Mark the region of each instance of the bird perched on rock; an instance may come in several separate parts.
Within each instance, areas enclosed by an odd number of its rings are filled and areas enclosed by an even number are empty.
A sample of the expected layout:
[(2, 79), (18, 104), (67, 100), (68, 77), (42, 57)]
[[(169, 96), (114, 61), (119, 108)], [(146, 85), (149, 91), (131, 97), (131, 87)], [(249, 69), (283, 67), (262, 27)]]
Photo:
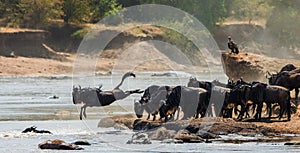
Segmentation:
[(238, 54), (239, 52), (239, 50), (237, 44), (234, 42), (233, 41), (231, 38), (231, 36), (228, 36), (228, 42), (227, 43), (228, 47), (231, 51), (231, 53), (233, 53)]

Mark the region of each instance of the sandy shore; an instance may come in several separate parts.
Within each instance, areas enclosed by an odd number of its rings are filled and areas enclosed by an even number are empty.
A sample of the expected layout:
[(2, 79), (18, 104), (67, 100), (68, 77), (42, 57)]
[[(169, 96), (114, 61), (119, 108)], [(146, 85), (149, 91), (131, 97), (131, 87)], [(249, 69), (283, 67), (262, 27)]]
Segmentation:
[[(76, 57), (76, 55), (67, 55), (67, 60), (61, 61), (52, 59), (40, 58), (17, 57), (6, 57), (0, 56), (0, 76), (30, 76), (51, 75), (69, 75), (73, 74), (73, 70), (74, 64)], [(105, 72), (110, 72), (114, 64), (114, 59), (105, 58), (101, 58), (101, 63), (98, 63), (96, 71)]]
[(74, 57), (68, 57), (69, 61), (59, 61), (51, 59), (40, 58), (36, 58), (18, 57), (12, 58), (0, 56), (0, 75), (5, 76), (9, 76), (24, 75), (28, 76), (35, 75), (45, 75), (66, 74), (71, 74), (72, 72), (73, 61)]
[[(30, 76), (53, 75), (69, 75), (73, 74), (73, 69), (76, 63), (76, 54), (66, 56), (67, 60), (61, 61), (53, 59), (39, 58), (17, 57), (8, 57), (0, 56), (0, 76)], [(174, 70), (174, 67), (170, 67), (167, 62), (163, 61), (156, 60), (145, 62), (146, 63), (137, 64), (133, 62), (128, 62), (120, 60), (116, 58), (105, 58), (93, 59), (87, 58), (89, 59), (79, 64), (83, 64), (81, 70), (85, 68), (85, 65), (87, 68), (94, 67), (92, 63), (96, 63), (97, 65), (95, 72), (100, 74), (110, 72), (115, 68), (120, 70), (129, 68), (134, 67), (133, 71), (165, 71)], [(185, 71), (186, 67), (178, 64), (175, 70)], [(201, 67), (189, 67), (193, 70), (207, 70), (207, 68)], [(122, 65), (120, 63), (124, 63), (128, 65)]]

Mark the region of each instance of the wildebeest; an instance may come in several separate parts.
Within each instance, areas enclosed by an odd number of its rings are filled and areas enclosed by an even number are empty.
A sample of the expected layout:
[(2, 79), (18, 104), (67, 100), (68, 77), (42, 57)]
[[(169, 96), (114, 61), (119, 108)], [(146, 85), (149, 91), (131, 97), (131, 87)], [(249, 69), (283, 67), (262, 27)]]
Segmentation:
[(161, 100), (166, 100), (168, 95), (172, 90), (173, 87), (169, 86), (164, 86), (152, 85), (145, 89), (145, 90), (143, 95), (139, 101), (134, 103), (134, 110), (138, 118), (141, 118), (144, 110), (148, 113), (147, 121), (150, 117), (150, 115), (153, 115), (153, 120), (157, 119), (156, 118), (157, 113), (158, 115), (159, 104)]
[(288, 64), (283, 67), (282, 68), (280, 71), (280, 72), (287, 71), (291, 71), (297, 68), (292, 64)]
[(255, 118), (259, 120), (261, 119), (261, 115), (263, 104), (264, 101), (267, 105), (267, 109), (269, 109), (269, 119), (271, 116), (271, 105), (275, 103), (278, 103), (280, 107), (279, 119), (281, 119), (285, 111), (287, 113), (287, 117), (289, 121), (290, 119), (290, 106), (291, 108), (290, 99), (290, 94), (289, 90), (285, 88), (280, 86), (268, 85), (264, 83), (259, 83), (252, 86), (250, 99), (259, 106), (257, 106), (257, 111), (255, 117)]
[(206, 90), (202, 88), (194, 88), (182, 86), (176, 86), (172, 91), (165, 102), (159, 109), (159, 113), (161, 118), (165, 118), (165, 121), (169, 120), (168, 119), (168, 115), (172, 113), (180, 106), (184, 114), (183, 119), (186, 119), (198, 114), (202, 112), (199, 111), (203, 110), (202, 107), (206, 105), (205, 104), (207, 100), (207, 90)]
[(273, 74), (268, 78), (270, 86), (271, 85), (275, 85), (282, 86), (290, 90), (296, 89), (295, 90), (295, 98), (296, 102), (298, 100), (298, 96), (300, 85), (300, 73), (296, 73), (292, 72), (292, 73), (285, 71), (284, 71), (277, 74)]
[(82, 119), (82, 114), (86, 119), (86, 109), (87, 107), (100, 106), (105, 106), (109, 105), (117, 100), (120, 100), (125, 98), (134, 93), (140, 93), (144, 92), (138, 89), (129, 91), (124, 91), (119, 88), (123, 83), (125, 79), (131, 76), (135, 77), (135, 74), (131, 72), (128, 72), (123, 75), (121, 82), (112, 90), (110, 91), (103, 91), (102, 92), (101, 87), (97, 88), (89, 88), (73, 87), (72, 98), (73, 96), (73, 103), (75, 104), (79, 104), (83, 103), (84, 104), (81, 108), (80, 115), (80, 119)]
[(224, 103), (227, 95), (228, 96), (230, 91), (231, 90), (229, 89), (234, 87), (234, 85), (228, 81), (228, 84), (225, 84), (215, 80), (213, 82), (203, 81), (199, 81), (195, 78), (191, 77), (189, 80), (188, 85), (188, 87), (198, 87), (203, 88), (207, 90), (207, 99), (208, 99), (207, 103), (209, 104), (206, 111), (208, 116), (213, 116), (213, 111), (214, 111), (216, 116), (222, 115), (229, 116), (227, 117), (231, 116), (231, 114), (230, 110), (226, 109), (229, 107), (227, 107), (229, 103)]
[(24, 133), (32, 132), (37, 133), (43, 133), (52, 134), (50, 131), (46, 130), (39, 130), (35, 129), (38, 127), (34, 126), (30, 126), (32, 127), (27, 128), (21, 132)]

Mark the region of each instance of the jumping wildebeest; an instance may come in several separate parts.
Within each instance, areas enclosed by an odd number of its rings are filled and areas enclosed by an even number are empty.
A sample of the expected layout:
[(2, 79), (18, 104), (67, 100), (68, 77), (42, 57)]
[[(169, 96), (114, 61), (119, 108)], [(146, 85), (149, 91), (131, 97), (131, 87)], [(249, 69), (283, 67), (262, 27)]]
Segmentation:
[(254, 84), (251, 90), (251, 100), (258, 105), (257, 107), (257, 111), (255, 117), (255, 118), (259, 120), (261, 119), (261, 115), (263, 104), (264, 101), (267, 105), (267, 108), (270, 109), (269, 112), (269, 118), (270, 118), (272, 114), (271, 109), (271, 104), (276, 103), (278, 103), (280, 107), (279, 119), (281, 119), (283, 115), (284, 111), (285, 113), (286, 111), (288, 120), (290, 120), (290, 106), (291, 108), (290, 99), (290, 94), (289, 90), (283, 87), (279, 86), (269, 85), (262, 83)]
[(83, 103), (84, 104), (81, 108), (80, 115), (80, 121), (82, 118), (82, 113), (86, 119), (86, 109), (87, 107), (100, 106), (105, 106), (109, 105), (117, 100), (120, 100), (125, 98), (134, 93), (140, 93), (144, 92), (137, 89), (138, 90), (124, 91), (118, 88), (123, 84), (123, 83), (126, 78), (131, 76), (135, 77), (135, 74), (131, 72), (128, 72), (123, 75), (121, 82), (112, 90), (110, 91), (103, 91), (99, 88), (81, 88), (73, 87), (72, 98), (73, 96), (73, 103), (75, 104), (79, 104)]
[(141, 118), (144, 110), (148, 113), (147, 121), (150, 117), (150, 115), (153, 115), (153, 120), (155, 120), (157, 113), (158, 115), (159, 104), (161, 100), (163, 100), (167, 99), (168, 94), (171, 92), (173, 87), (169, 86), (162, 86), (152, 85), (145, 89), (145, 90), (143, 95), (139, 101), (134, 103), (134, 109), (137, 117), (140, 118)]
[(203, 113), (199, 112), (204, 109), (201, 108), (204, 107), (207, 100), (207, 90), (200, 88), (194, 88), (182, 86), (176, 86), (166, 100), (159, 109), (159, 113), (162, 120), (164, 117), (166, 122), (168, 119), (168, 115), (173, 114), (176, 109), (180, 106), (184, 114), (183, 119), (186, 119), (195, 115), (196, 115), (197, 118), (199, 113), (200, 113), (202, 117)]

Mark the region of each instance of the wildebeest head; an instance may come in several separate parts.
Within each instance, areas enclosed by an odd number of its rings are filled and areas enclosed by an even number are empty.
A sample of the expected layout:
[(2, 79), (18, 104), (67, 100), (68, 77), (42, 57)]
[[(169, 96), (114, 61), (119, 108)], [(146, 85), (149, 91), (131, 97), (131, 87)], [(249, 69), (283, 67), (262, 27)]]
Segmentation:
[(147, 88), (144, 92), (144, 93), (140, 100), (139, 99), (139, 103), (143, 104), (148, 103), (151, 97), (151, 95), (149, 91), (149, 88)]
[(143, 112), (145, 108), (143, 106), (140, 102), (135, 102), (134, 105), (134, 110), (137, 117), (140, 118), (143, 116)]
[(77, 104), (82, 102), (79, 100), (81, 88), (80, 86), (78, 87), (73, 86), (72, 96), (73, 104)]
[(146, 89), (145, 90), (143, 95), (139, 101), (141, 104), (145, 104), (149, 102), (154, 93), (157, 92), (160, 86), (156, 85), (152, 85), (150, 86)]
[(275, 74), (271, 74), (271, 73), (267, 71), (266, 78), (267, 78), (270, 85), (272, 85), (276, 84), (276, 82), (279, 76), (279, 73)]
[(189, 87), (199, 87), (199, 85), (198, 80), (194, 77), (190, 77), (189, 81), (187, 85)]

